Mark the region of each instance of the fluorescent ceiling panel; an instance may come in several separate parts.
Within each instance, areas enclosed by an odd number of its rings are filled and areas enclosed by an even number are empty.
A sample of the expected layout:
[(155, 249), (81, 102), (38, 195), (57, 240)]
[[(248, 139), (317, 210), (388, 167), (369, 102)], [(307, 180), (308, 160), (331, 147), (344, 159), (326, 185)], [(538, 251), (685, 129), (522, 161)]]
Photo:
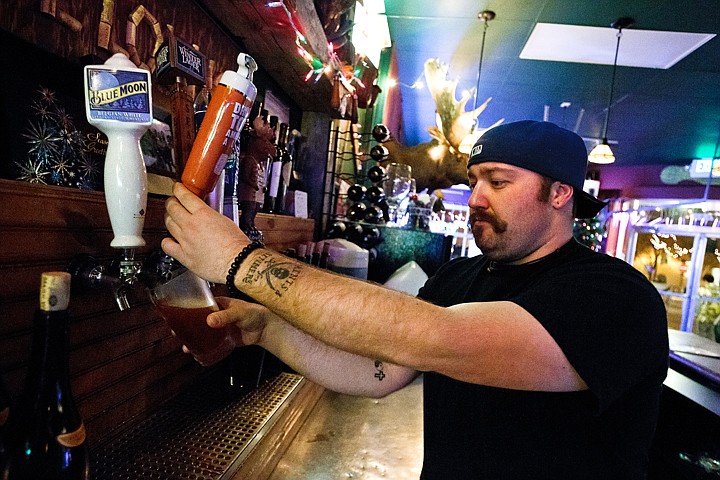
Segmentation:
[[(537, 23), (520, 55), (522, 59), (557, 61), (613, 65), (618, 30), (611, 28), (568, 25), (544, 23)], [(636, 67), (667, 69), (716, 36), (715, 34), (623, 29), (618, 58), (618, 65)]]

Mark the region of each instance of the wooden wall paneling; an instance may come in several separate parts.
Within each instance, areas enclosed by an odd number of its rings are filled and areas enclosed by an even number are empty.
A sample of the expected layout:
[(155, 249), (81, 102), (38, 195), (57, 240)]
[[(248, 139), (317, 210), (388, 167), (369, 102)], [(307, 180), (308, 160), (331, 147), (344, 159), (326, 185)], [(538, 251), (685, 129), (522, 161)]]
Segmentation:
[[(133, 308), (124, 312), (119, 312), (114, 301), (103, 301), (106, 295), (95, 295), (95, 300), (88, 295), (73, 295), (71, 306), (72, 323), (70, 334), (71, 348), (73, 352), (71, 359), (71, 369), (76, 383), (87, 383), (82, 376), (95, 374), (94, 369), (115, 363), (112, 369), (107, 369), (111, 377), (119, 375), (124, 371), (122, 360), (138, 352), (142, 353), (141, 359), (147, 356), (145, 349), (150, 348), (156, 353), (156, 359), (168, 354), (166, 344), (172, 344), (175, 350), (179, 351), (180, 347), (177, 341), (171, 337), (169, 328), (156, 315), (148, 315), (148, 304), (141, 308)], [(28, 315), (35, 311), (37, 299), (4, 304), (0, 313), (3, 319), (0, 331), (0, 350), (3, 354), (3, 362), (0, 366), (5, 370), (21, 369), (23, 373), (15, 375), (23, 377), (30, 348), (32, 320)], [(133, 363), (146, 366), (149, 362), (134, 358)], [(103, 306), (92, 313), (88, 307), (99, 304)], [(159, 343), (163, 343), (163, 349), (156, 348)], [(148, 344), (146, 338), (156, 338)], [(82, 394), (82, 390), (76, 394)]]
[[(72, 346), (75, 354), (71, 362), (71, 369), (75, 374), (95, 368), (99, 365), (138, 351), (145, 346), (165, 337), (170, 334), (167, 327), (163, 322), (149, 318), (146, 312), (139, 309), (134, 309), (140, 312), (136, 315), (143, 315), (147, 321), (134, 328), (115, 334), (106, 336), (96, 341), (79, 346)], [(102, 321), (102, 316), (97, 318)]]
[[(8, 0), (0, 3), (0, 28), (11, 32), (26, 40), (75, 63), (86, 57), (103, 61), (117, 51), (128, 51), (129, 45), (126, 36), (130, 16), (140, 4), (154, 17), (165, 32), (167, 24), (172, 25), (176, 35), (190, 44), (196, 44), (205, 55), (216, 62), (215, 74), (228, 69), (236, 69), (236, 58), (241, 48), (254, 57), (262, 67), (303, 110), (330, 112), (331, 83), (327, 78), (305, 81), (305, 77), (310, 69), (298, 54), (295, 42), (295, 33), (283, 8), (267, 8), (265, 0), (209, 0), (205, 2), (213, 16), (223, 22), (223, 28), (209, 18), (207, 12), (196, 2), (176, 2), (172, 0), (148, 0), (141, 3), (116, 0), (59, 0), (58, 5), (82, 27), (78, 31), (40, 11), (40, 3), (35, 0)], [(309, 41), (305, 48), (328, 64), (327, 41), (311, 0), (298, 0), (292, 17)], [(152, 66), (156, 36), (151, 25), (144, 21), (136, 26), (136, 46), (140, 60)]]
[(259, 214), (256, 218), (256, 225), (263, 233), (266, 245), (279, 251), (289, 248), (296, 248), (299, 243), (304, 243), (313, 239), (315, 224), (314, 220), (306, 219), (299, 219), (292, 217), (275, 215)]
[[(120, 312), (112, 296), (106, 291), (100, 290), (73, 291), (73, 299), (76, 303), (72, 307), (72, 312), (74, 324), (74, 345), (81, 346), (90, 343), (96, 343), (105, 339), (140, 327), (152, 321), (156, 321), (158, 317), (154, 315), (149, 318), (146, 312), (146, 308), (151, 308), (150, 302), (131, 302), (131, 308)], [(96, 318), (103, 318), (99, 326)]]
[[(54, 270), (52, 271), (64, 270), (67, 262), (66, 259), (55, 258), (57, 259), (47, 260), (40, 263), (25, 262), (19, 263), (4, 263), (0, 259), (0, 278), (5, 279), (0, 288), (0, 306), (11, 299), (15, 300), (39, 291), (40, 274), (45, 271)], [(3, 234), (6, 228), (0, 225), (0, 257), (3, 249), (4, 241)], [(26, 246), (29, 252), (35, 248), (34, 244), (31, 244)], [(37, 305), (38, 300), (35, 296), (33, 306)], [(3, 329), (0, 325), (0, 333)]]
[[(110, 387), (117, 384), (122, 379), (142, 370), (150, 368), (172, 354), (177, 354), (181, 351), (178, 342), (168, 332), (166, 337), (160, 336), (151, 343), (142, 346), (136, 350), (127, 352), (122, 355), (107, 362), (99, 363), (91, 369), (79, 374), (74, 383), (74, 394), (81, 398), (88, 397), (95, 391)], [(183, 354), (182, 358), (188, 363), (191, 359)], [(133, 362), (127, 361), (130, 357)]]
[(77, 397), (83, 406), (83, 417), (86, 421), (90, 422), (101, 413), (114, 408), (145, 392), (150, 387), (166, 378), (170, 378), (176, 373), (195, 362), (186, 355), (179, 353), (169, 355), (153, 365), (137, 369), (133, 373), (122, 378), (110, 387), (96, 389), (92, 394), (86, 397)]
[[(153, 308), (142, 286), (132, 291), (130, 309), (120, 312), (108, 291), (73, 292), (70, 308), (73, 320), (70, 329), (72, 385), (92, 443), (102, 442), (116, 435), (131, 421), (140, 421), (162, 404), (214, 369), (201, 368), (191, 357), (182, 353), (179, 344), (171, 335), (168, 327)], [(49, 270), (63, 270), (76, 253), (88, 253), (107, 263), (118, 254), (109, 245), (112, 233), (102, 193), (26, 183), (0, 179), (0, 267), (0, 278), (5, 279), (0, 295), (0, 372), (15, 398), (19, 395), (26, 375), (33, 323), (32, 319), (37, 306), (40, 273)], [(258, 225), (268, 236), (268, 246), (277, 250), (313, 239), (314, 221), (282, 216), (259, 214)], [(149, 198), (143, 236), (148, 244), (138, 252), (141, 257), (158, 246), (166, 233), (164, 227), (164, 198)]]
[(5, 361), (3, 367), (4, 372), (3, 376), (9, 390), (18, 393), (26, 373), (27, 361), (30, 352), (31, 342), (30, 331), (11, 336), (3, 336), (3, 340), (0, 344)]
[(136, 391), (134, 396), (105, 410), (86, 422), (89, 442), (93, 448), (107, 441), (120, 434), (127, 428), (147, 418), (161, 405), (188, 388), (206, 373), (196, 362), (190, 362), (173, 374), (163, 377), (158, 382), (145, 386), (141, 391)]
[(90, 27), (95, 17), (99, 17), (100, 2), (84, 1), (58, 1), (67, 14), (78, 20), (82, 27), (80, 31), (75, 31), (51, 17), (40, 12), (40, 2), (32, 0), (11, 0), (0, 2), (0, 26), (4, 29), (15, 33), (27, 40), (38, 45), (46, 50), (53, 51), (67, 58), (78, 58), (88, 53), (85, 45), (94, 45), (94, 38), (90, 44), (92, 34)]
[[(63, 228), (49, 228), (40, 226), (38, 227), (14, 227), (4, 228), (0, 239), (3, 243), (3, 261), (20, 263), (28, 261), (40, 262), (53, 260), (59, 257), (64, 258), (69, 258), (78, 253), (82, 253), (93, 250), (88, 244), (84, 244), (82, 237), (89, 239), (88, 233), (92, 231), (92, 244), (99, 245), (109, 245), (113, 237), (112, 232), (105, 230), (78, 230)], [(29, 251), (28, 246), (33, 246)]]

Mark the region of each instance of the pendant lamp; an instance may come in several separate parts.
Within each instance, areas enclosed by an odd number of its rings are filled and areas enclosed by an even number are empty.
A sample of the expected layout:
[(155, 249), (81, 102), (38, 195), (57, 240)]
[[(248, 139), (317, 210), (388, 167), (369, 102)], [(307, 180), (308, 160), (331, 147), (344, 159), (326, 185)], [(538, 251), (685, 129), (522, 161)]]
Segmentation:
[[(488, 22), (494, 19), (496, 15), (494, 11), (487, 10), (479, 12), (478, 17), (483, 23), (483, 30), (478, 68), (476, 83), (473, 102), (473, 111), (477, 108), (478, 91), (480, 86), (480, 78), (483, 59), (486, 34), (488, 26)], [(459, 152), (462, 153), (469, 154), (472, 148), (479, 137), (481, 132), (477, 128), (477, 119), (475, 119), (476, 124), (473, 127), (471, 132), (464, 137), (458, 148)]]
[(615, 162), (615, 157), (608, 143), (607, 134), (609, 120), (612, 103), (617, 64), (620, 42), (622, 35), (622, 29), (630, 26), (634, 24), (634, 19), (630, 17), (621, 17), (611, 24), (611, 27), (618, 30), (616, 35), (617, 39), (610, 90), (603, 131), (602, 140), (599, 144), (594, 147), (588, 156), (588, 161), (592, 163), (601, 164), (610, 164)]

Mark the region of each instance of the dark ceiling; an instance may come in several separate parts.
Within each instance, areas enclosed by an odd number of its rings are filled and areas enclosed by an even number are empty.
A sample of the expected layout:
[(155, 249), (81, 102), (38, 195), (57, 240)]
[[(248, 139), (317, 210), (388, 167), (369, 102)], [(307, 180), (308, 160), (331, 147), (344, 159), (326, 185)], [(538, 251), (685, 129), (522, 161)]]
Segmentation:
[[(525, 0), (385, 0), (386, 12), (399, 69), (399, 86), (402, 90), (405, 144), (412, 145), (431, 140), (425, 128), (434, 125), (435, 106), (427, 89), (408, 88), (422, 75), (425, 59), (436, 58), (449, 65), (450, 77), (459, 79), (458, 92), (475, 87), (483, 26), (477, 15), (482, 10), (493, 10), (497, 17), (488, 24), (478, 99), (492, 98), (489, 107), (479, 117), (480, 127), (487, 126), (502, 118), (507, 122), (525, 119), (543, 120), (546, 104), (549, 108), (549, 120), (574, 131), (578, 120), (577, 133), (586, 138), (602, 137), (613, 66), (519, 59), (519, 55), (537, 22), (606, 27), (622, 15), (635, 18), (634, 29), (709, 33), (720, 33), (720, 5), (717, 0), (662, 1), (658, 0), (598, 0), (594, 1), (552, 0), (533, 1)], [(709, 158), (716, 152), (720, 133), (720, 37), (716, 37), (667, 70), (618, 66), (608, 133), (618, 166), (653, 164), (688, 164), (692, 158)], [(560, 108), (561, 102), (571, 102), (570, 107)], [(614, 42), (607, 47), (614, 52)]]

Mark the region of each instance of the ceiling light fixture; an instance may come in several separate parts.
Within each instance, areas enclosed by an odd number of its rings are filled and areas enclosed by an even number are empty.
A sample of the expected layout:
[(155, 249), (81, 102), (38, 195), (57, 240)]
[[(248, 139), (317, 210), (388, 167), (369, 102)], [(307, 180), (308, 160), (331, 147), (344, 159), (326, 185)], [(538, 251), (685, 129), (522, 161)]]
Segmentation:
[[(478, 108), (478, 92), (480, 85), (480, 78), (484, 53), (484, 49), (486, 34), (488, 26), (488, 22), (494, 19), (496, 15), (494, 11), (488, 10), (484, 10), (478, 13), (478, 17), (483, 23), (483, 30), (479, 62), (473, 101), (473, 110)], [(480, 136), (477, 132), (477, 119), (476, 117), (472, 130), (462, 141), (458, 149), (462, 153), (469, 154), (475, 142)]]
[(622, 35), (622, 29), (630, 26), (634, 24), (634, 19), (631, 17), (621, 17), (611, 24), (611, 27), (618, 30), (616, 35), (617, 39), (616, 49), (615, 53), (610, 90), (603, 131), (602, 140), (599, 144), (594, 147), (588, 156), (588, 161), (592, 163), (601, 164), (610, 164), (615, 162), (615, 157), (608, 143), (607, 134), (609, 120), (612, 103), (620, 42)]
[(488, 10), (484, 10), (478, 14), (478, 18), (483, 22), (483, 31), (478, 69), (476, 81), (476, 87), (474, 95), (474, 100), (473, 109), (477, 108), (478, 91), (480, 84), (480, 79), (482, 67), (484, 52), (484, 48), (487, 30), (488, 26), (488, 22), (494, 19), (496, 15), (495, 12)]

